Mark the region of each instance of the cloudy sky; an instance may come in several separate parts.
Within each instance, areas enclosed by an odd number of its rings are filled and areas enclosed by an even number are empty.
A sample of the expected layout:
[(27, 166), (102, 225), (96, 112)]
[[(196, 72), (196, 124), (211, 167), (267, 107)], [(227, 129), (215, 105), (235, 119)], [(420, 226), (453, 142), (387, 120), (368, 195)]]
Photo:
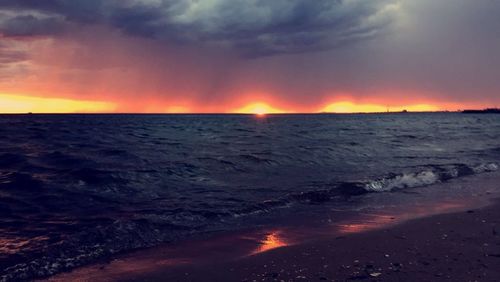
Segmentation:
[(43, 105), (47, 111), (58, 111), (61, 107), (78, 111), (151, 112), (235, 112), (258, 103), (283, 112), (318, 112), (339, 105), (377, 106), (394, 109), (426, 104), (432, 109), (454, 109), (500, 105), (500, 1), (488, 0), (202, 0), (0, 0), (0, 111), (17, 108), (22, 112), (28, 103), (37, 110)]

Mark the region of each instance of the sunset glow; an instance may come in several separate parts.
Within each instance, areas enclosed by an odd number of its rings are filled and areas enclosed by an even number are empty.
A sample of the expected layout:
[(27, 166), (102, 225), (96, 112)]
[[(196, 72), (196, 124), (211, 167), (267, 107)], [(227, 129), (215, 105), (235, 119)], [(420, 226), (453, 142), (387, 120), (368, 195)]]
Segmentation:
[(248, 114), (262, 115), (271, 114), (275, 114), (286, 113), (286, 111), (279, 109), (273, 107), (265, 103), (259, 103), (261, 102), (257, 103), (253, 103), (248, 105), (233, 112), (233, 113)]
[[(0, 113), (45, 112), (196, 113), (240, 113), (260, 115), (286, 113), (362, 113), (408, 111), (413, 112), (495, 107), (500, 106), (500, 63), (496, 61), (500, 39), (496, 34), (498, 27), (494, 25), (485, 27), (482, 22), (498, 23), (498, 8), (492, 3), (477, 4), (473, 1), (448, 6), (439, 1), (326, 1), (327, 5), (320, 1), (247, 1), (243, 3), (228, 0), (208, 1), (180, 1), (174, 9), (168, 1), (109, 1), (103, 0), (81, 8), (81, 1), (71, 4), (31, 1), (21, 4), (0, 4)], [(82, 8), (89, 16), (83, 20), (74, 15)], [(299, 11), (304, 9), (313, 13), (305, 18)], [(131, 11), (144, 11), (145, 15), (139, 17)], [(435, 10), (443, 14), (435, 17)]]
[(0, 113), (115, 113), (119, 112), (132, 113), (145, 113), (149, 112), (173, 114), (180, 113), (222, 113), (253, 114), (259, 116), (263, 116), (267, 114), (306, 113), (371, 113), (400, 112), (404, 110), (411, 112), (442, 111), (443, 110), (457, 110), (465, 107), (454, 104), (445, 105), (426, 103), (418, 104), (396, 105), (388, 105), (373, 103), (361, 103), (345, 100), (328, 104), (325, 106), (317, 105), (319, 106), (302, 107), (298, 104), (290, 108), (282, 107), (277, 107), (269, 103), (261, 102), (248, 103), (246, 106), (230, 110), (230, 106), (222, 104), (216, 106), (176, 105), (164, 105), (160, 100), (156, 103), (133, 103), (122, 101), (103, 101), (81, 100), (66, 98), (34, 97), (25, 95), (0, 94)]
[(347, 101), (343, 101), (330, 104), (321, 110), (321, 112), (336, 113), (369, 113), (396, 112), (400, 112), (404, 110), (416, 112), (433, 111), (437, 111), (441, 108), (435, 105), (421, 104), (402, 106), (385, 106), (378, 104), (357, 104)]
[(170, 113), (174, 114), (179, 113), (189, 113), (191, 112), (189, 108), (184, 106), (170, 106), (166, 108), (166, 113)]
[(112, 112), (115, 108), (115, 104), (107, 102), (89, 101), (75, 100), (55, 98), (46, 98), (25, 96), (9, 95), (0, 94), (0, 113), (30, 113), (28, 112), (36, 113), (81, 113), (104, 112)]

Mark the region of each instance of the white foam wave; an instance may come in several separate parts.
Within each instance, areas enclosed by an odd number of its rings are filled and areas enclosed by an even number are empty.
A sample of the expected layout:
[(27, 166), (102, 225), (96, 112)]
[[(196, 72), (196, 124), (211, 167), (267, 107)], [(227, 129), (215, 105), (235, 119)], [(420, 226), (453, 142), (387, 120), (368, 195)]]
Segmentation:
[(498, 170), (498, 164), (494, 163), (485, 163), (470, 167), (463, 165), (458, 165), (444, 170), (435, 168), (418, 172), (408, 173), (398, 175), (369, 182), (364, 185), (364, 189), (369, 192), (386, 192), (398, 189), (419, 187), (433, 184), (448, 180), (451, 178), (455, 178), (463, 176), (488, 172), (492, 172)]
[(365, 185), (365, 190), (372, 192), (383, 192), (390, 191), (395, 189), (410, 188), (415, 187), (424, 186), (436, 183), (440, 181), (439, 175), (432, 171), (421, 171), (423, 172), (405, 174), (399, 175), (393, 178), (386, 178), (370, 182)]
[(498, 165), (494, 163), (485, 163), (487, 164), (482, 164), (472, 168), (475, 173), (492, 172), (498, 170)]

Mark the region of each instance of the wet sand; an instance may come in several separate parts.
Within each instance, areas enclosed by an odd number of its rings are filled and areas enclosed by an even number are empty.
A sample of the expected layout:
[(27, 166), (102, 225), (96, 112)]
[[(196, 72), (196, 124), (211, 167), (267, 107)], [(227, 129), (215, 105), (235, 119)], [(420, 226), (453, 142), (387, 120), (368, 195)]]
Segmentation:
[[(326, 217), (295, 225), (278, 226), (274, 228), (242, 231), (182, 242), (173, 246), (165, 246), (129, 254), (105, 263), (99, 263), (51, 278), (50, 281), (284, 281), (438, 281), (500, 281), (500, 201), (473, 201), (463, 200), (418, 204), (402, 211), (389, 209), (381, 213), (369, 213), (330, 224)], [(497, 185), (493, 177), (490, 184)]]
[(177, 266), (153, 273), (131, 277), (120, 277), (120, 280), (139, 281), (282, 281), (335, 281), (358, 280), (399, 281), (434, 281), (439, 280), (462, 281), (500, 281), (500, 203), (488, 208), (413, 220), (395, 227), (382, 230), (359, 233), (277, 249), (231, 262), (197, 265)]

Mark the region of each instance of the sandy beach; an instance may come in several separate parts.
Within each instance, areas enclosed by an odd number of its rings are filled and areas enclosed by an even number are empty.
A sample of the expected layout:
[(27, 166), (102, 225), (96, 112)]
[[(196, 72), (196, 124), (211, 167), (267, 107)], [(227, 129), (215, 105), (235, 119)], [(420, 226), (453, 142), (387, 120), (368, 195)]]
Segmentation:
[[(489, 194), (474, 202), (459, 200), (444, 202), (438, 205), (428, 204), (408, 208), (406, 212), (387, 210), (381, 213), (352, 218), (330, 225), (321, 219), (270, 229), (243, 231), (210, 236), (177, 244), (132, 253), (109, 261), (96, 264), (53, 277), (49, 281), (261, 281), (356, 281), (360, 280), (383, 281), (498, 281), (500, 277), (500, 228), (499, 224), (500, 200), (486, 199), (497, 195)], [(496, 186), (498, 178), (490, 176), (483, 178), (483, 185)]]
[(471, 210), (466, 212), (442, 215), (412, 221), (393, 228), (341, 237), (328, 240), (278, 249), (230, 263), (177, 267), (151, 274), (123, 280), (136, 281), (309, 281), (335, 281), (358, 280), (391, 281), (435, 281), (439, 280), (460, 281), (498, 281), (500, 277), (500, 253), (499, 220), (500, 204), (480, 210)]

